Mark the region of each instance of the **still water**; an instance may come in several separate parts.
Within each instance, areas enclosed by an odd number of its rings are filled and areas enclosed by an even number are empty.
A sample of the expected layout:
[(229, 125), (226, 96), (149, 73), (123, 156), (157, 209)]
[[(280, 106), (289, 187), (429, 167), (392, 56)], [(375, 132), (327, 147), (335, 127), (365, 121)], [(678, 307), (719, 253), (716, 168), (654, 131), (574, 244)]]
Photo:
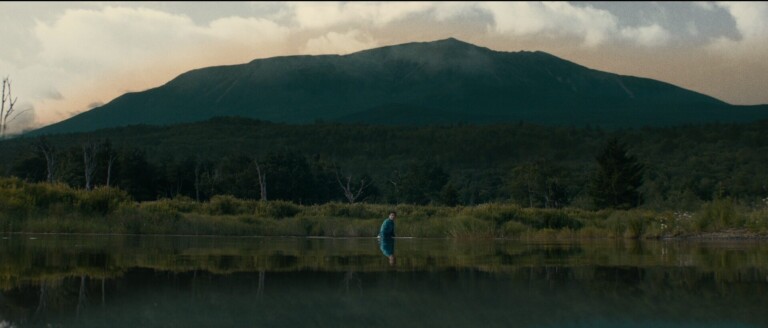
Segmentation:
[(760, 242), (645, 242), (613, 241), (556, 244), (507, 241), (464, 241), (437, 239), (398, 239), (391, 245), (381, 245), (373, 238), (348, 239), (96, 236), (9, 235), (0, 240), (0, 327), (394, 327), (768, 327), (768, 245)]

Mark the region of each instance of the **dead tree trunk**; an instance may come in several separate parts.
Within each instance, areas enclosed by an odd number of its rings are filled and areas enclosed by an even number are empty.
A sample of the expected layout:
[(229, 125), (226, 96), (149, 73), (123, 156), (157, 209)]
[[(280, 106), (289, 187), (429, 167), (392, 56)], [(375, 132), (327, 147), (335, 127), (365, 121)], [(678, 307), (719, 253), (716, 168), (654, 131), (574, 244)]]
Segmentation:
[(79, 317), (81, 312), (84, 308), (86, 303), (86, 294), (85, 290), (86, 286), (86, 279), (85, 275), (81, 275), (80, 287), (78, 297), (78, 303), (76, 309), (76, 317)]
[(35, 142), (35, 146), (42, 152), (46, 160), (47, 172), (47, 183), (54, 183), (56, 179), (55, 173), (56, 169), (55, 149), (54, 146), (49, 143), (46, 138), (42, 137)]
[(38, 305), (35, 311), (34, 316), (37, 317), (43, 314), (47, 306), (47, 301), (46, 303), (47, 295), (46, 282), (41, 280), (40, 285), (40, 289)]
[(266, 176), (266, 172), (262, 172), (262, 171), (258, 162), (259, 161), (255, 161), (256, 168), (257, 170), (258, 180), (260, 189), (261, 201), (267, 201)]
[(106, 299), (105, 292), (105, 279), (106, 278), (102, 277), (101, 282), (101, 302), (102, 300), (101, 305), (103, 307), (105, 307), (105, 297)]
[(257, 296), (259, 297), (263, 296), (265, 284), (265, 270), (260, 270), (259, 272), (258, 285), (257, 292)]
[(370, 181), (366, 181), (364, 178), (360, 180), (359, 188), (355, 191), (351, 184), (352, 176), (345, 176), (346, 184), (343, 183), (341, 177), (341, 169), (336, 169), (336, 175), (337, 181), (343, 191), (345, 197), (346, 197), (350, 204), (352, 204), (362, 195), (364, 191), (372, 182)]
[(5, 138), (7, 126), (9, 120), (14, 111), (14, 107), (16, 103), (17, 99), (12, 96), (11, 84), (10, 79), (7, 77), (2, 80), (2, 95), (0, 99), (0, 139)]
[(92, 190), (92, 179), (97, 165), (96, 161), (96, 157), (98, 150), (98, 145), (94, 142), (90, 142), (82, 144), (84, 165), (85, 187), (86, 190)]
[(195, 179), (194, 183), (196, 199), (197, 202), (200, 202), (200, 182), (201, 168), (202, 164), (200, 161), (199, 155), (196, 159), (195, 164), (195, 172), (194, 170)]
[(106, 186), (109, 188), (111, 185), (112, 168), (117, 156), (115, 152), (111, 150), (108, 156), (107, 167), (107, 173)]

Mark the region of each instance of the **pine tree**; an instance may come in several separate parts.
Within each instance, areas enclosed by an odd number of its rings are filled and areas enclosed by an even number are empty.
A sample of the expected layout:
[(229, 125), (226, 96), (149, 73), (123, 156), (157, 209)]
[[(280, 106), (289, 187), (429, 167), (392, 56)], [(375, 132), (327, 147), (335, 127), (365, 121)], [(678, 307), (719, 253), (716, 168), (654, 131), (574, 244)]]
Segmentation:
[(601, 152), (596, 158), (598, 166), (591, 182), (590, 191), (592, 197), (595, 205), (600, 208), (620, 208), (624, 209), (638, 206), (642, 200), (638, 188), (643, 184), (643, 165), (639, 164), (636, 157), (628, 155), (626, 146), (614, 138), (608, 141)]

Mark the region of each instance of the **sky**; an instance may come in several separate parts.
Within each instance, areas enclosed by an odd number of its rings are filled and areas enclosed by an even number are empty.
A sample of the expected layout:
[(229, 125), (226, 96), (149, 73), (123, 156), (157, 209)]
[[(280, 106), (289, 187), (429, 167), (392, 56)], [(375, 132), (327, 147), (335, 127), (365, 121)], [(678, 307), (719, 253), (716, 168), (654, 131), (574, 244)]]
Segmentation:
[(499, 51), (543, 51), (588, 67), (614, 73), (656, 79), (709, 95), (733, 104), (768, 104), (768, 2), (455, 2), (441, 3), (419, 2), (357, 2), (343, 3), (257, 2), (0, 2), (0, 76), (11, 78), (18, 113), (26, 109), (9, 127), (12, 132), (55, 123), (108, 102), (122, 94), (160, 86), (182, 73), (196, 68), (245, 63), (254, 59), (297, 54), (346, 54), (365, 49), (409, 42), (431, 41), (451, 37)]

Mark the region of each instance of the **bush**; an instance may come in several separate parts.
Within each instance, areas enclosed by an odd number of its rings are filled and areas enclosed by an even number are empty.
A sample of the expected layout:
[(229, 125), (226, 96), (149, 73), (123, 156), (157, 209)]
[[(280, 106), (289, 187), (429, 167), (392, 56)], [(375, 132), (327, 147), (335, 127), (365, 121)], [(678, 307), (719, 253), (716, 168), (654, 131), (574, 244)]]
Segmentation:
[(257, 214), (259, 214), (266, 217), (278, 219), (287, 218), (293, 217), (300, 212), (301, 212), (301, 208), (291, 202), (278, 200), (276, 201), (271, 201), (261, 204), (261, 202), (257, 208)]
[(510, 221), (503, 224), (500, 237), (509, 238), (519, 238), (523, 236), (527, 232), (530, 230), (530, 227), (522, 223), (515, 221)]
[(91, 214), (106, 215), (112, 213), (124, 206), (132, 204), (132, 200), (129, 194), (125, 191), (114, 188), (96, 188), (95, 190), (89, 191), (82, 190), (77, 192), (77, 198), (76, 206), (82, 214)]
[(343, 217), (359, 219), (370, 219), (386, 217), (388, 209), (386, 205), (375, 205), (360, 203), (353, 204), (333, 202), (320, 205), (315, 205), (305, 209), (304, 212), (310, 215), (322, 217)]
[(173, 210), (182, 213), (190, 213), (200, 211), (201, 207), (201, 203), (197, 202), (191, 198), (184, 196), (179, 196), (169, 199), (162, 199), (155, 201), (150, 201), (142, 203), (142, 208), (148, 205), (150, 206), (146, 208), (159, 207), (165, 208), (169, 210)]
[(241, 213), (241, 206), (243, 201), (238, 199), (231, 195), (216, 195), (211, 198), (207, 205), (207, 213), (214, 215), (233, 215)]
[(711, 231), (729, 228), (736, 228), (743, 227), (744, 223), (744, 219), (738, 212), (733, 200), (725, 198), (727, 199), (719, 199), (703, 205), (699, 211), (694, 216), (694, 226), (697, 231)]

